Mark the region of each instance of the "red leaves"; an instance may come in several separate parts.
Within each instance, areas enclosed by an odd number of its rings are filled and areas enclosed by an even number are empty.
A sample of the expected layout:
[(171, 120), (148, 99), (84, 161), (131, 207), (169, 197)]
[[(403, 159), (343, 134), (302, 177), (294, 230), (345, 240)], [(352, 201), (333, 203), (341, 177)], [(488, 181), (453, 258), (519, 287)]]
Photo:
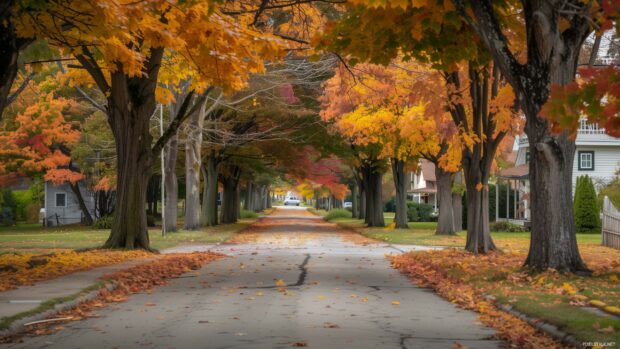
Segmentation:
[(540, 113), (551, 121), (552, 132), (560, 133), (567, 129), (574, 138), (580, 125), (580, 117), (587, 117), (589, 123), (593, 123), (604, 128), (606, 133), (612, 136), (620, 137), (620, 117), (619, 113), (620, 107), (620, 72), (614, 65), (603, 69), (589, 68), (581, 68), (579, 79), (565, 86), (552, 85), (550, 97)]

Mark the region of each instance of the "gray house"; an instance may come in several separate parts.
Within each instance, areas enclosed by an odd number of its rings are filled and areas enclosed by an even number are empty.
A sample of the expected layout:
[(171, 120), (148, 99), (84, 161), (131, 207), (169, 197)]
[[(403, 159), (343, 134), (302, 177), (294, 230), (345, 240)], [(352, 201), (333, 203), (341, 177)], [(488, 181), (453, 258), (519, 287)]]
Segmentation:
[[(69, 183), (66, 182), (60, 185), (56, 185), (48, 181), (45, 184), (45, 194), (44, 209), (42, 209), (42, 223), (46, 226), (54, 226), (81, 223), (84, 219), (84, 213), (80, 207), (77, 195), (71, 187)], [(80, 181), (77, 186), (79, 189), (85, 205), (93, 218), (95, 210), (95, 204), (94, 193), (88, 189), (84, 182)]]

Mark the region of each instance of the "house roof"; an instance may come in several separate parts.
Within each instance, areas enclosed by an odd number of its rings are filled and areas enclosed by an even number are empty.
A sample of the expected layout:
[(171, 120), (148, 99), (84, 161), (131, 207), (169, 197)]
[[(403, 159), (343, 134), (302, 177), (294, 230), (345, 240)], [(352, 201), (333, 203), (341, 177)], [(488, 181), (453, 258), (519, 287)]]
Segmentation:
[(425, 159), (421, 159), (420, 163), (420, 167), (423, 175), (424, 180), (427, 181), (435, 182), (436, 181), (435, 172), (435, 165), (431, 162)]
[(503, 170), (499, 170), (498, 177), (512, 179), (527, 179), (529, 175), (529, 166), (528, 164), (524, 164), (519, 166), (508, 168)]

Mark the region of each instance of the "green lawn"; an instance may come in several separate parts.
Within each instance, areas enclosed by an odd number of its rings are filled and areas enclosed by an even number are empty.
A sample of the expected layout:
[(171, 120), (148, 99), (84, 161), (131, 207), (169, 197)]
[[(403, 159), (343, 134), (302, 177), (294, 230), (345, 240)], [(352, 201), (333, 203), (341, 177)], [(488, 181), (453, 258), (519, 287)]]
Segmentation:
[[(341, 218), (332, 220), (332, 222), (352, 229), (365, 236), (378, 240), (396, 244), (426, 245), (433, 246), (453, 246), (462, 247), (465, 243), (466, 232), (462, 231), (453, 236), (447, 236), (435, 235), (436, 222), (409, 222), (410, 229), (395, 229), (389, 226), (392, 222), (393, 213), (385, 213), (387, 227), (383, 228), (369, 228), (365, 226), (362, 220), (349, 218)], [(530, 232), (519, 233), (511, 232), (493, 232), (492, 236), (496, 244), (501, 248), (520, 249), (527, 249), (530, 237)], [(577, 234), (577, 239), (579, 244), (601, 244), (601, 234)]]
[[(41, 251), (52, 249), (82, 249), (99, 247), (104, 243), (109, 234), (109, 230), (98, 230), (82, 226), (72, 226), (44, 228), (37, 224), (23, 225), (12, 227), (0, 227), (0, 253), (13, 252), (22, 250)], [(252, 223), (256, 219), (243, 219), (235, 224), (221, 225), (214, 227), (208, 227), (195, 231), (189, 231), (181, 230), (177, 232), (168, 234), (163, 238), (160, 229), (149, 229), (152, 248), (162, 249), (184, 244), (209, 244), (221, 242), (227, 240), (240, 230)]]

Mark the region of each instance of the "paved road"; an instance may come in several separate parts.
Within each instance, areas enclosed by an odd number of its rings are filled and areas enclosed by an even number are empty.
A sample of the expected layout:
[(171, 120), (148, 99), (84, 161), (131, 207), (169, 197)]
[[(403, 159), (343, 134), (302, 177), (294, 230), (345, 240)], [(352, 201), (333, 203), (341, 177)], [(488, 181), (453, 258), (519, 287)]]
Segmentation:
[(220, 245), (214, 249), (231, 256), (206, 266), (197, 275), (190, 273), (156, 289), (153, 293), (133, 295), (128, 301), (99, 311), (99, 317), (65, 325), (65, 329), (49, 336), (25, 338), (24, 342), (5, 346), (11, 348), (286, 348), (306, 346), (312, 348), (452, 348), (456, 341), (470, 348), (503, 348), (503, 343), (489, 339), (493, 332), (479, 323), (474, 313), (458, 309), (428, 290), (419, 288), (390, 267), (383, 254), (398, 252), (384, 244), (360, 244), (359, 238), (317, 218), (302, 210), (278, 209), (275, 214), (258, 222), (252, 230), (238, 236), (235, 244)]

